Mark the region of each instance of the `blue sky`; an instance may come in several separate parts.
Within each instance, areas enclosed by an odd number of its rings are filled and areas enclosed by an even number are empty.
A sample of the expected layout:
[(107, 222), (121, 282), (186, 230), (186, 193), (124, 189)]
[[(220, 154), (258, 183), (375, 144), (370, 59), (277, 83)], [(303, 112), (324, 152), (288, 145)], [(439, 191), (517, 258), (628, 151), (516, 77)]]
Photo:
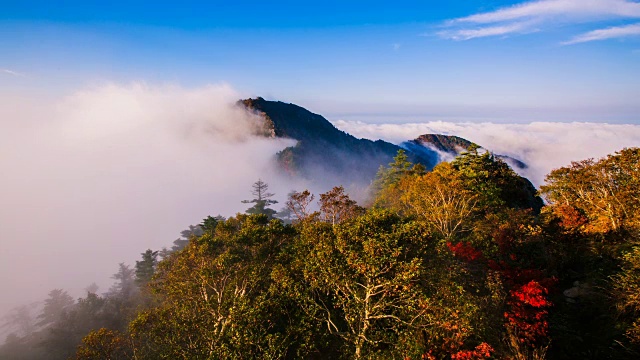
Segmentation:
[(258, 96), (300, 104), (333, 119), (347, 119), (371, 122), (393, 122), (429, 120), (516, 122), (545, 121), (580, 121), (640, 124), (640, 2), (629, 0), (461, 1), (325, 1), (315, 4), (300, 1), (186, 2), (111, 2), (100, 5), (82, 1), (38, 2), (4, 1), (0, 21), (0, 95), (23, 93), (54, 94), (67, 92), (96, 83), (141, 81), (154, 84), (179, 84), (188, 88), (226, 82), (245, 96)]

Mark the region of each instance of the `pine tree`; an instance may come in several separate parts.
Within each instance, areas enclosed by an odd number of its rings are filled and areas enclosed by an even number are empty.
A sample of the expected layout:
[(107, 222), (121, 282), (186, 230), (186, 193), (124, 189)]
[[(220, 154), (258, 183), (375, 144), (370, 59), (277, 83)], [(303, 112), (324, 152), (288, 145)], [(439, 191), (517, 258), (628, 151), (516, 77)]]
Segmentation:
[(135, 280), (138, 285), (142, 286), (148, 283), (151, 279), (155, 271), (155, 268), (157, 264), (158, 251), (153, 251), (149, 249), (142, 253), (142, 261), (136, 261), (135, 272)]
[(248, 214), (262, 214), (266, 215), (271, 219), (278, 212), (268, 207), (279, 202), (270, 198), (274, 196), (274, 194), (268, 192), (268, 185), (260, 179), (252, 185), (253, 189), (252, 194), (256, 197), (251, 200), (243, 200), (242, 203), (254, 203), (255, 205), (245, 211)]

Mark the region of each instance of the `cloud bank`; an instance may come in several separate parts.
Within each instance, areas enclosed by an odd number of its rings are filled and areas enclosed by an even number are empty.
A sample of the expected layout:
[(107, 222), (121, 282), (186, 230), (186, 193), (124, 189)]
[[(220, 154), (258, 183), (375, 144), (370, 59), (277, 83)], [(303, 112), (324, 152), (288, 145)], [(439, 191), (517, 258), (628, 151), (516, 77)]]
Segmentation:
[(253, 135), (260, 131), (261, 118), (234, 105), (241, 95), (226, 85), (215, 85), (193, 89), (171, 86), (155, 86), (135, 83), (126, 85), (109, 84), (86, 89), (52, 101), (38, 100), (27, 94), (0, 101), (0, 166), (3, 175), (0, 190), (0, 240), (3, 248), (0, 252), (0, 314), (18, 304), (46, 298), (48, 291), (54, 288), (65, 288), (78, 297), (83, 288), (95, 281), (106, 291), (119, 262), (133, 264), (147, 248), (160, 249), (179, 237), (179, 232), (209, 215), (229, 216), (247, 209), (240, 201), (251, 198), (251, 184), (261, 177), (282, 202), (290, 188), (273, 167), (273, 155), (292, 142)]
[(498, 154), (507, 155), (525, 162), (530, 168), (520, 171), (522, 175), (528, 178), (537, 186), (542, 184), (546, 175), (553, 169), (568, 165), (573, 161), (589, 158), (600, 158), (623, 148), (640, 146), (640, 125), (626, 125), (594, 123), (563, 123), (537, 122), (526, 124), (466, 123), (457, 123), (438, 121), (423, 123), (391, 124), (368, 124), (361, 122), (340, 120), (333, 122), (337, 127), (358, 137), (386, 140), (395, 143), (400, 143), (427, 133), (434, 133), (460, 136), (478, 144)]
[[(539, 31), (557, 24), (586, 23), (597, 23), (604, 20), (615, 21), (632, 21), (640, 18), (640, 3), (632, 0), (537, 0), (529, 1), (487, 12), (480, 13), (447, 21), (445, 25), (446, 29), (438, 33), (441, 37), (456, 40), (468, 40), (481, 37), (504, 35)], [(561, 43), (566, 45), (584, 42), (640, 35), (637, 28), (638, 24), (625, 24), (602, 29), (595, 29), (586, 33), (577, 35), (572, 39)]]

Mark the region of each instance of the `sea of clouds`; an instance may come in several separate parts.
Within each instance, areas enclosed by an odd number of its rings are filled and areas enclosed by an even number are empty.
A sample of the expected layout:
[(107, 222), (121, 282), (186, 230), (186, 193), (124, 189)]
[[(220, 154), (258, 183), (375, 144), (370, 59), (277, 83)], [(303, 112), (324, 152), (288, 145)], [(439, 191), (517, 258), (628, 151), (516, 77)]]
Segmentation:
[(263, 122), (259, 116), (235, 105), (242, 95), (225, 84), (196, 88), (138, 83), (124, 84), (103, 84), (57, 96), (39, 98), (31, 92), (0, 99), (0, 166), (2, 173), (0, 192), (0, 237), (2, 244), (0, 255), (0, 315), (18, 304), (44, 299), (52, 288), (66, 289), (75, 297), (83, 295), (82, 289), (93, 282), (100, 284), (100, 292), (106, 292), (120, 261), (133, 266), (144, 250), (170, 247), (182, 230), (210, 215), (231, 216), (248, 208), (241, 200), (252, 198), (251, 185), (260, 178), (267, 183), (281, 202), (275, 208), (279, 210), (287, 193), (295, 186), (281, 177), (274, 163), (274, 154), (294, 142), (257, 135)]
[(626, 147), (640, 147), (640, 125), (632, 124), (585, 123), (579, 122), (537, 122), (522, 124), (430, 121), (422, 123), (388, 124), (370, 124), (360, 121), (337, 120), (333, 122), (336, 127), (357, 137), (372, 139), (381, 139), (398, 144), (404, 141), (414, 139), (423, 134), (432, 133), (458, 136), (476, 143), (497, 154), (507, 155), (525, 162), (529, 167), (518, 172), (528, 178), (537, 186), (543, 184), (545, 176), (553, 169), (569, 165), (571, 162), (589, 158), (600, 158)]

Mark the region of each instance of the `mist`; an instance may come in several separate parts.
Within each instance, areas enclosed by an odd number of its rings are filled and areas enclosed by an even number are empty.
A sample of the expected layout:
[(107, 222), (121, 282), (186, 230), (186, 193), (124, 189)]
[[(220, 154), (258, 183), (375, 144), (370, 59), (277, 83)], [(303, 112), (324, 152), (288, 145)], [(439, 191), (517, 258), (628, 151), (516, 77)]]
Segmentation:
[(0, 240), (3, 248), (0, 252), (0, 314), (17, 305), (44, 299), (52, 288), (63, 288), (75, 297), (84, 295), (82, 289), (95, 281), (100, 287), (99, 293), (107, 290), (120, 262), (132, 265), (148, 247), (155, 250), (170, 246), (182, 230), (210, 215), (231, 216), (248, 208), (241, 200), (252, 198), (251, 185), (259, 178), (266, 182), (281, 204), (293, 186), (276, 168), (274, 154), (295, 142), (261, 136), (262, 118), (234, 104), (243, 96), (226, 84), (189, 89), (178, 86), (132, 83), (97, 85), (59, 96), (38, 97), (24, 94), (0, 99), (0, 167), (2, 174), (0, 217)]
[(537, 187), (543, 184), (545, 176), (553, 169), (569, 165), (571, 162), (589, 158), (600, 158), (626, 147), (640, 147), (640, 125), (572, 122), (568, 123), (542, 122), (535, 122), (527, 124), (509, 124), (485, 122), (481, 123), (433, 121), (422, 123), (390, 124), (369, 124), (358, 121), (337, 120), (332, 122), (336, 127), (357, 137), (373, 139), (381, 139), (398, 144), (407, 140), (414, 139), (423, 134), (433, 133), (459, 136), (476, 143), (497, 154), (510, 156), (522, 161), (529, 166), (525, 169), (514, 169), (527, 178)]
[[(83, 289), (95, 281), (100, 287), (99, 294), (107, 290), (120, 261), (133, 266), (147, 248), (155, 250), (170, 246), (183, 230), (210, 215), (233, 216), (249, 207), (240, 200), (251, 199), (251, 185), (259, 178), (266, 182), (280, 203), (272, 207), (281, 210), (288, 192), (307, 188), (317, 195), (341, 183), (340, 175), (323, 172), (313, 180), (293, 179), (277, 167), (274, 156), (279, 151), (294, 144), (293, 140), (264, 137), (262, 117), (236, 105), (237, 100), (248, 96), (223, 83), (196, 88), (142, 83), (117, 84), (108, 82), (59, 95), (40, 96), (29, 93), (0, 97), (0, 167), (2, 174), (0, 192), (0, 241), (3, 249), (0, 253), (0, 315), (17, 306), (45, 299), (51, 288), (65, 289), (74, 297), (84, 296)], [(519, 172), (539, 187), (550, 170), (580, 159), (601, 157), (618, 150), (640, 144), (640, 125), (540, 122), (525, 124), (454, 122), (435, 122), (396, 124), (368, 124), (363, 122), (338, 120), (333, 122), (338, 128), (360, 138), (381, 139), (398, 144), (426, 133), (457, 135), (477, 143), (494, 152), (524, 161), (529, 167)], [(366, 192), (364, 186), (346, 186), (351, 196), (360, 201)]]

